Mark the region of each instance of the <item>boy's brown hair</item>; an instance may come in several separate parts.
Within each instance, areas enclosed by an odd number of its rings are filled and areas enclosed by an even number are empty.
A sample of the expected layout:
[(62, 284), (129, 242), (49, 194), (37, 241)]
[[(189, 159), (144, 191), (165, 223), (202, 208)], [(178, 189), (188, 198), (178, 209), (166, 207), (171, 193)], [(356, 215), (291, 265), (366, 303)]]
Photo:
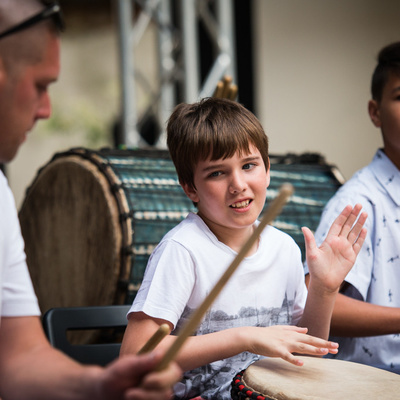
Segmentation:
[(239, 103), (225, 99), (215, 98), (205, 98), (197, 103), (189, 104), (182, 103), (175, 108), (167, 124), (167, 144), (181, 184), (185, 184), (194, 189), (194, 171), (198, 162), (208, 159), (214, 160), (230, 158), (238, 151), (243, 154), (250, 153), (249, 144), (254, 145), (260, 152), (267, 170), (269, 169), (268, 146), (268, 139), (259, 121), (252, 113)]

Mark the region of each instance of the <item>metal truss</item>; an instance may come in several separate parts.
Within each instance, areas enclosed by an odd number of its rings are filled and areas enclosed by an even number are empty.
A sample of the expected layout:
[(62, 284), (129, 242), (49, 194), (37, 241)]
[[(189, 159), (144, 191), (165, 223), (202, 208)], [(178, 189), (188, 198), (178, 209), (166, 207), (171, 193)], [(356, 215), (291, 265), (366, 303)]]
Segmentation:
[[(205, 97), (212, 96), (218, 82), (225, 74), (236, 80), (236, 58), (234, 42), (233, 0), (118, 0), (118, 25), (121, 97), (120, 143), (129, 148), (138, 148), (152, 146), (165, 148), (165, 138), (164, 125), (175, 105), (180, 102), (193, 102)], [(138, 55), (136, 50), (145, 32), (150, 26), (156, 29), (158, 66), (158, 89), (152, 91), (148, 105), (144, 113), (138, 116), (137, 85), (151, 86), (137, 71), (135, 67)], [(201, 57), (199, 45), (199, 23), (200, 21), (213, 46), (213, 63), (205, 78), (201, 82), (200, 65)], [(149, 144), (142, 132), (146, 125), (156, 130), (154, 142)]]

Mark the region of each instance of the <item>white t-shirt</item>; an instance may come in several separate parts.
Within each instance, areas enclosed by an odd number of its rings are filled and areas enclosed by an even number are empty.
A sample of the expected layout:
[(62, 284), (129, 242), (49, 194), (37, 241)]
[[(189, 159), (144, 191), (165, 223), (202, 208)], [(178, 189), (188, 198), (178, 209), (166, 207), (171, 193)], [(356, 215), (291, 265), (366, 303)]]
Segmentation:
[(24, 245), (14, 200), (12, 193), (2, 172), (0, 170), (0, 284), (1, 288), (0, 297), (0, 315), (4, 317), (15, 316), (25, 316), (40, 315), (40, 311), (37, 300), (28, 271), (24, 249)]
[[(200, 335), (240, 326), (263, 326), (296, 324), (302, 315), (307, 293), (304, 281), (304, 275), (299, 248), (291, 237), (269, 225), (261, 235), (258, 249), (256, 253), (244, 259), (213, 304), (194, 335)], [(186, 322), (192, 311), (199, 306), (231, 263), (237, 253), (217, 239), (200, 217), (191, 212), (188, 217), (166, 235), (151, 255), (141, 287), (135, 299), (130, 311), (142, 311), (151, 317), (165, 319), (173, 324), (176, 332)], [(260, 357), (254, 354), (244, 353), (185, 373), (183, 381), (176, 386), (175, 391), (178, 398), (190, 398), (201, 395), (204, 399), (230, 399), (230, 385), (235, 373), (245, 368)]]
[[(345, 280), (357, 289), (364, 301), (382, 306), (393, 307), (400, 307), (400, 172), (382, 150), (378, 150), (370, 164), (359, 171), (344, 185), (339, 190), (326, 206), (315, 234), (317, 244), (321, 243), (324, 239), (332, 222), (347, 204), (361, 203), (368, 216), (366, 223), (367, 237), (352, 269), (347, 276)], [(334, 338), (340, 345), (338, 354), (333, 357), (365, 364), (400, 373), (400, 334), (392, 334), (373, 337), (347, 338)]]

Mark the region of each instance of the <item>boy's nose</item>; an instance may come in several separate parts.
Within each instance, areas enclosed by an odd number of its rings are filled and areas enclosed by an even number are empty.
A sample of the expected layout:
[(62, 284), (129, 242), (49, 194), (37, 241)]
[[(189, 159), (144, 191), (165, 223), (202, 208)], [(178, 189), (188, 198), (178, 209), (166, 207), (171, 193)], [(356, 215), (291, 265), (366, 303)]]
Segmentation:
[(233, 174), (229, 187), (229, 192), (232, 194), (240, 193), (241, 192), (245, 189), (246, 185), (245, 181), (243, 179), (239, 174), (235, 174), (234, 176)]

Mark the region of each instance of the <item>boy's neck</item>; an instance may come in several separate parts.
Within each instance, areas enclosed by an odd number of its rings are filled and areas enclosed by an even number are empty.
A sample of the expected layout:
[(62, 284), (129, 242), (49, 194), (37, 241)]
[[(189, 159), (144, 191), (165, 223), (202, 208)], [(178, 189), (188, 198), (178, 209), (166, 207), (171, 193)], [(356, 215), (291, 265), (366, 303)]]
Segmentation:
[[(254, 231), (255, 227), (254, 225), (244, 227), (241, 229), (234, 229), (218, 225), (212, 223), (205, 217), (200, 213), (197, 214), (204, 222), (216, 237), (219, 241), (229, 247), (236, 252), (239, 252), (243, 246), (250, 237)], [(253, 254), (257, 251), (259, 243), (259, 239), (253, 246), (247, 255), (247, 257)]]
[(399, 150), (387, 147), (384, 147), (384, 152), (386, 155), (397, 168), (400, 172), (400, 148)]

